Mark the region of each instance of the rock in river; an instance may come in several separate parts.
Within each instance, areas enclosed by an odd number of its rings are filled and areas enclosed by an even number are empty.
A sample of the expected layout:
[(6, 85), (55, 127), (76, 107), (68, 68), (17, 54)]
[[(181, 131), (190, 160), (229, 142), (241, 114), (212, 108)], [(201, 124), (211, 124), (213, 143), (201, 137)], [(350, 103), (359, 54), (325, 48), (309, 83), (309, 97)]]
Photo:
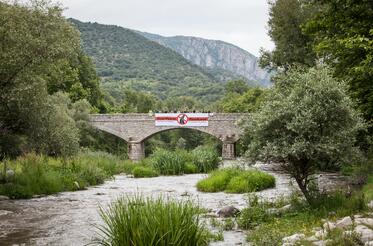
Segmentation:
[(240, 210), (233, 206), (228, 206), (224, 207), (217, 212), (217, 213), (219, 216), (220, 217), (233, 217), (237, 215), (239, 212), (240, 214)]

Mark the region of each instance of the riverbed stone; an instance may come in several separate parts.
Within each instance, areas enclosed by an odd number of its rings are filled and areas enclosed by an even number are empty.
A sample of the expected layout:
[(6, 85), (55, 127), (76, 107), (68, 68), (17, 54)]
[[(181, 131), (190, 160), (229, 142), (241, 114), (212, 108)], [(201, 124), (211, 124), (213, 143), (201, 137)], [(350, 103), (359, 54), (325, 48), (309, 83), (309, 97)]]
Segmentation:
[(283, 246), (286, 243), (292, 244), (292, 245), (301, 240), (305, 238), (305, 235), (303, 234), (293, 234), (293, 235), (286, 237), (285, 236), (282, 240)]
[(357, 218), (355, 221), (356, 224), (358, 225), (362, 224), (360, 225), (366, 225), (370, 227), (373, 227), (373, 218)]
[(314, 235), (313, 236), (307, 237), (306, 240), (311, 242), (318, 241), (320, 240)]
[(351, 217), (347, 216), (337, 221), (336, 222), (335, 224), (336, 228), (340, 228), (340, 229), (348, 227), (353, 225), (353, 221), (352, 221)]
[(227, 206), (222, 208), (216, 213), (220, 216), (218, 217), (233, 217), (237, 215), (239, 212), (240, 214), (240, 210), (233, 206)]
[(364, 225), (357, 225), (354, 231), (361, 236), (361, 241), (364, 243), (368, 242), (373, 240), (373, 230)]
[(7, 200), (11, 199), (7, 196), (0, 195), (0, 201)]
[(324, 230), (330, 231), (336, 228), (336, 227), (335, 223), (328, 221), (324, 223), (323, 226)]
[(315, 236), (320, 239), (322, 239), (326, 238), (326, 237), (328, 233), (326, 230), (319, 230), (315, 232)]

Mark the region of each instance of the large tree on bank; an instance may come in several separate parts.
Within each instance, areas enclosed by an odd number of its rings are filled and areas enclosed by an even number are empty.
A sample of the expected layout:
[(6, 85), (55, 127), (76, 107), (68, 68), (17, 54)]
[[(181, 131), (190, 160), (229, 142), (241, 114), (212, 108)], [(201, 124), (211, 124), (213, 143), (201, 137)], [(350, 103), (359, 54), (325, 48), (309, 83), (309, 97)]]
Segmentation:
[(333, 78), (329, 69), (322, 67), (316, 67), (303, 72), (296, 69), (288, 71), (286, 75), (281, 75), (274, 87), (270, 92), (263, 107), (244, 123), (244, 130), (249, 139), (247, 155), (253, 161), (259, 160), (280, 162), (283, 166), (295, 180), (308, 201), (312, 203), (312, 196), (310, 192), (310, 177), (319, 169), (327, 169), (339, 167), (354, 159), (359, 153), (359, 149), (355, 146), (357, 133), (365, 129), (365, 125), (346, 93), (346, 89), (343, 83)]

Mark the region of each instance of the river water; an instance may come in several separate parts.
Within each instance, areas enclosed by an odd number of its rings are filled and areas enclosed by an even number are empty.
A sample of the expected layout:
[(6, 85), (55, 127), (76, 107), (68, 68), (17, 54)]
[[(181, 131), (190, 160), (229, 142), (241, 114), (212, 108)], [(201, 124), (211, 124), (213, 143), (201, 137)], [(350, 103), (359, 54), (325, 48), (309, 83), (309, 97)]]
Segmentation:
[[(197, 192), (195, 185), (200, 179), (204, 178), (207, 174), (194, 174), (179, 176), (163, 176), (152, 178), (132, 178), (125, 175), (119, 175), (99, 186), (91, 187), (86, 190), (73, 192), (64, 192), (44, 197), (25, 200), (12, 200), (0, 201), (0, 245), (85, 245), (90, 243), (97, 235), (96, 227), (102, 223), (98, 211), (99, 206), (105, 207), (119, 196), (126, 195), (130, 196), (140, 192), (145, 196), (169, 196), (178, 199), (192, 199), (203, 207), (215, 212), (220, 208), (228, 205), (232, 205), (238, 208), (243, 208), (246, 204), (246, 196), (242, 194), (208, 193)], [(276, 177), (276, 187), (256, 193), (263, 198), (272, 199), (290, 194), (292, 189), (289, 184), (289, 177), (283, 173), (276, 171), (267, 171)], [(224, 242), (211, 243), (213, 245), (234, 245), (245, 244), (245, 233), (238, 231), (226, 231), (224, 235)], [(233, 163), (225, 163), (226, 166)]]

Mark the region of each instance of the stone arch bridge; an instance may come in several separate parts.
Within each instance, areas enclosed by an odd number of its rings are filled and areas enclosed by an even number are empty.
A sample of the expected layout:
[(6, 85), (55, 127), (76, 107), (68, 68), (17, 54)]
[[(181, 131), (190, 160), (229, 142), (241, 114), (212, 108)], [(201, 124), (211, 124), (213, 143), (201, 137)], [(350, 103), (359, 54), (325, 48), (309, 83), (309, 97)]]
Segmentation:
[(144, 141), (150, 137), (158, 133), (169, 130), (181, 128), (194, 129), (214, 136), (222, 141), (222, 155), (223, 159), (234, 159), (235, 155), (234, 144), (239, 140), (242, 133), (241, 129), (237, 125), (237, 121), (247, 114), (225, 113), (210, 113), (208, 119), (208, 126), (156, 126), (154, 115), (135, 113), (130, 113), (126, 114), (90, 114), (90, 122), (92, 126), (103, 131), (108, 132), (128, 142), (128, 155), (131, 160), (137, 161), (143, 159), (145, 155)]

